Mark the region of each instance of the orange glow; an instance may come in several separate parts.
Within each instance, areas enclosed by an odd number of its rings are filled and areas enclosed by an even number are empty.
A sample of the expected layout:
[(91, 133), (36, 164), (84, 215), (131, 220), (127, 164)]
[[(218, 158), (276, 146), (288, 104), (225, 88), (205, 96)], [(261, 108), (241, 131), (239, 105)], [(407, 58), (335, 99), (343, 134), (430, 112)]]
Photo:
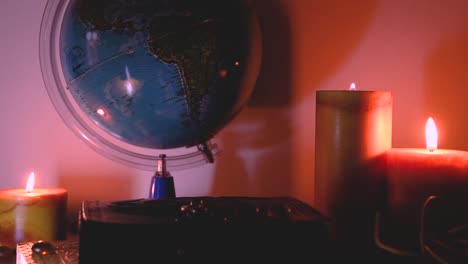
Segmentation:
[(33, 191), (34, 187), (35, 177), (35, 173), (33, 172), (31, 172), (28, 178), (26, 186), (26, 191), (29, 193)]
[(227, 75), (227, 70), (223, 69), (219, 71), (219, 75), (221, 78), (225, 78)]
[(437, 129), (434, 121), (430, 116), (427, 121), (426, 128), (426, 144), (427, 150), (431, 152), (437, 149)]
[(355, 83), (351, 83), (350, 88), (349, 86), (349, 90), (356, 90), (356, 86)]

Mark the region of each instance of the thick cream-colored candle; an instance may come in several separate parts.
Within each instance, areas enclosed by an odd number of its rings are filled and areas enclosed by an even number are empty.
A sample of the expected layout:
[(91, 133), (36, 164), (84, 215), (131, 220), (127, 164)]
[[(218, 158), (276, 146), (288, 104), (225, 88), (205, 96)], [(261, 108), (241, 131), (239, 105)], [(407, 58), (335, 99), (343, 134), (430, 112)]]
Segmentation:
[(10, 189), (0, 190), (0, 246), (6, 246), (15, 249), (17, 243), (21, 242), (43, 240), (50, 241), (66, 239), (66, 217), (67, 191), (62, 188), (32, 188), (28, 190), (24, 189)]
[(316, 126), (315, 149), (315, 188), (314, 199), (315, 207), (324, 214), (332, 218), (332, 235), (337, 241), (345, 243), (349, 242), (366, 250), (361, 244), (366, 243), (372, 243), (372, 233), (374, 216), (384, 199), (383, 181), (384, 177), (384, 164), (383, 153), (391, 148), (392, 138), (392, 109), (393, 99), (390, 91), (366, 91), (349, 89), (351, 90), (324, 90), (316, 92)]
[[(468, 152), (466, 151), (437, 148), (437, 131), (433, 119), (429, 117), (426, 127), (426, 148), (393, 148), (387, 152), (387, 188), (388, 198), (381, 231), (383, 242), (395, 248), (416, 251), (420, 249), (420, 239), (421, 231), (428, 233), (436, 231), (446, 232), (454, 226), (464, 224), (468, 218)], [(422, 221), (427, 223), (426, 230), (420, 230)], [(436, 200), (429, 200), (433, 195)]]

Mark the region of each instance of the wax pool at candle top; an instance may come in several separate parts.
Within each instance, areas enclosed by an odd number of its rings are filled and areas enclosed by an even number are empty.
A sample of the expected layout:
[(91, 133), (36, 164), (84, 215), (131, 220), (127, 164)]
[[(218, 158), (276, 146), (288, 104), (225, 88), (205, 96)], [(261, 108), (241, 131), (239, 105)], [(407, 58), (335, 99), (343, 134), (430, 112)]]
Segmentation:
[(9, 189), (0, 191), (0, 199), (4, 197), (7, 198), (14, 198), (19, 199), (26, 198), (31, 197), (29, 198), (36, 197), (49, 197), (58, 196), (66, 194), (66, 190), (62, 188), (36, 188), (29, 192), (24, 189), (17, 188), (15, 189)]

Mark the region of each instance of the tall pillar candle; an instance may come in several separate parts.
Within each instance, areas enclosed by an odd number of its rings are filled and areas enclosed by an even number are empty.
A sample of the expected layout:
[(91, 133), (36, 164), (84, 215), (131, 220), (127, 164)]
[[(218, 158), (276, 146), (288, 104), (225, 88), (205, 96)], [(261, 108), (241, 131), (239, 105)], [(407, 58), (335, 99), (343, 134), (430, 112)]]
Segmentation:
[(315, 148), (315, 186), (314, 201), (316, 208), (332, 219), (331, 232), (336, 241), (351, 244), (366, 250), (361, 244), (372, 244), (373, 223), (376, 212), (384, 198), (383, 184), (384, 168), (384, 162), (383, 153), (391, 148), (392, 134), (392, 112), (393, 98), (390, 91), (333, 90), (324, 90), (316, 92), (316, 125)]

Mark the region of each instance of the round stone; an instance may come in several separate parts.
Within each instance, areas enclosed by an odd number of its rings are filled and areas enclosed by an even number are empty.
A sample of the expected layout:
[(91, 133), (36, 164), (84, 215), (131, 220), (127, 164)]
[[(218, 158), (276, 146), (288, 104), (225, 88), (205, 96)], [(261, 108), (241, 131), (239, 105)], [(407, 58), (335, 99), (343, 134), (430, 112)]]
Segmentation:
[(41, 240), (33, 244), (32, 248), (31, 248), (33, 253), (43, 255), (48, 255), (55, 254), (56, 252), (56, 250), (55, 245), (49, 242), (43, 241)]

